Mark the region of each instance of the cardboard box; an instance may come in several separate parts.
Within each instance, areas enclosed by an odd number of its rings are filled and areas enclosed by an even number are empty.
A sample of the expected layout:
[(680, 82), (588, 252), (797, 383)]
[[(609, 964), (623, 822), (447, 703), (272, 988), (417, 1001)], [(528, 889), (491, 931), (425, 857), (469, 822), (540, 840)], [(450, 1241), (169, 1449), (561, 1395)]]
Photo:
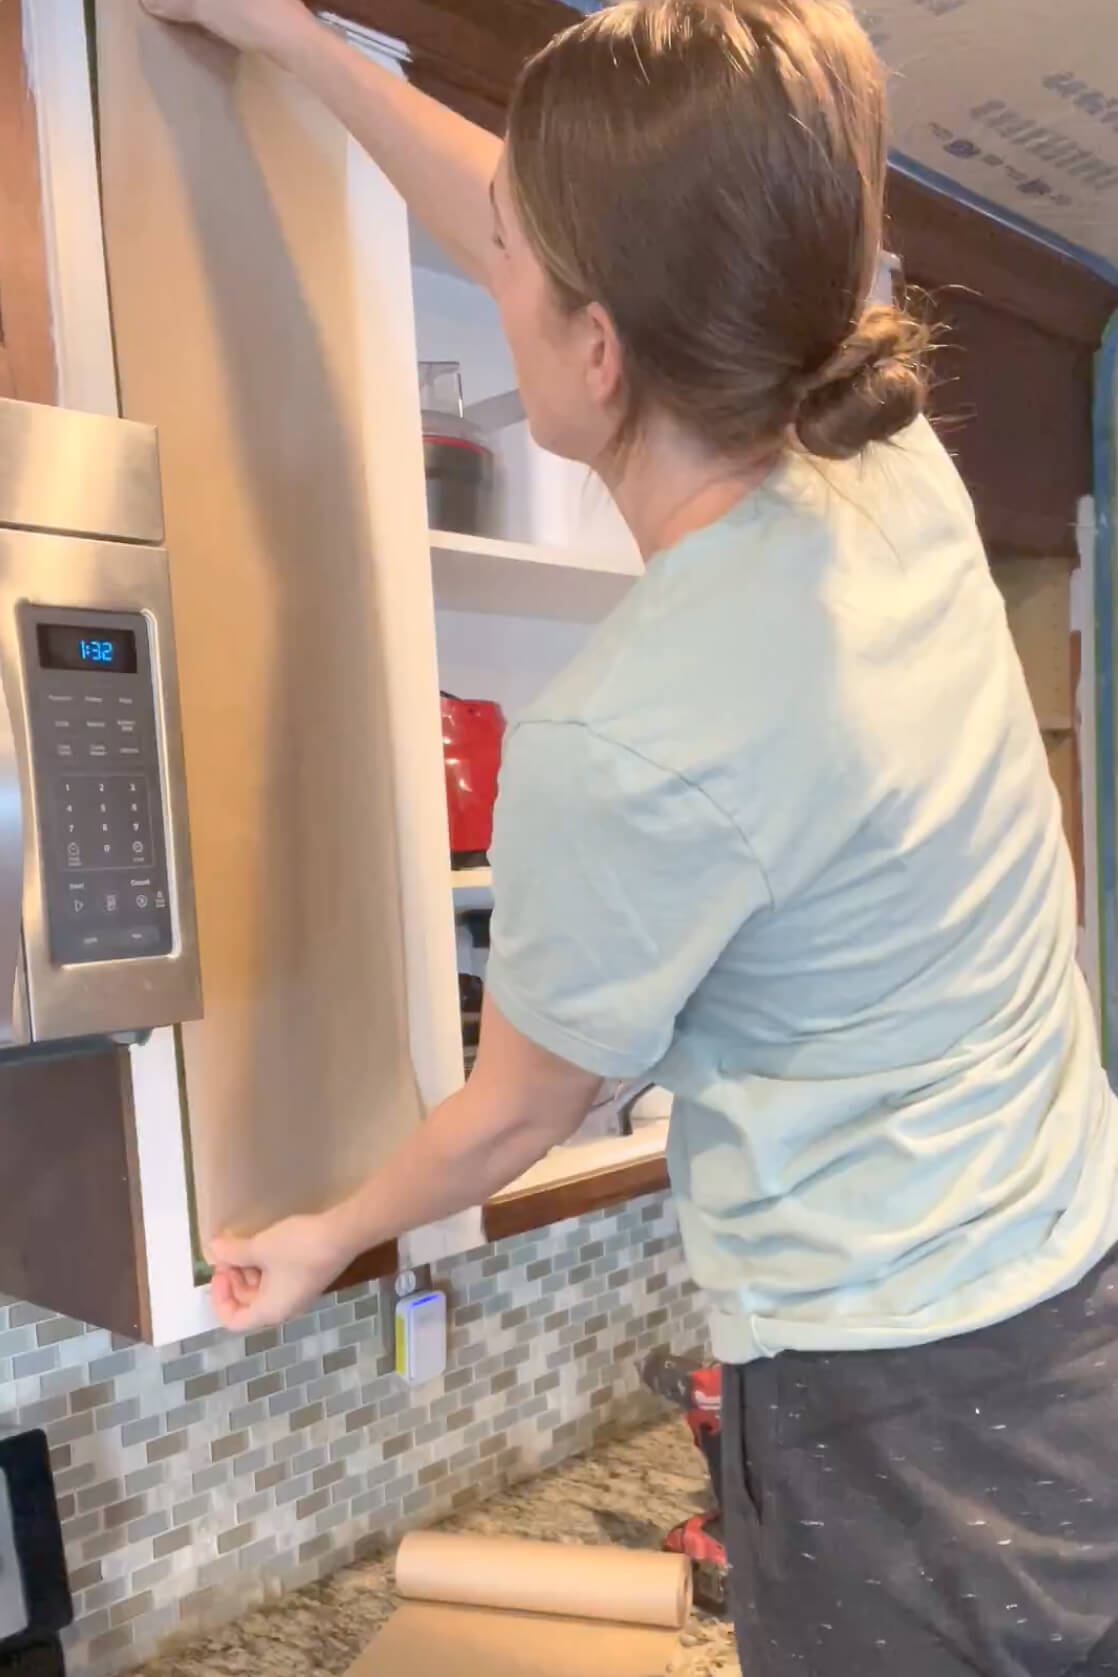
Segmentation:
[(1073, 729), (1075, 699), (1073, 681), (1070, 612), (1070, 582), (1074, 564), (1071, 560), (1023, 558), (993, 562), (990, 569), (1006, 603), (1009, 622), (1041, 729), (1055, 732)]

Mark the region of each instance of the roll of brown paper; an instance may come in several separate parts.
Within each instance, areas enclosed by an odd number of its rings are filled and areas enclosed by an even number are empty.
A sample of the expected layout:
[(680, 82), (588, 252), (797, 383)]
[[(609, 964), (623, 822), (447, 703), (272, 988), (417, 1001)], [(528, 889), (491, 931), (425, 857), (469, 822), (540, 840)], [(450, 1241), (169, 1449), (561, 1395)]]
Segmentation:
[(611, 1547), (596, 1547), (426, 1532), (408, 1535), (400, 1546), (396, 1566), (397, 1589), (402, 1596), (416, 1600), (679, 1630), (686, 1623), (691, 1607), (691, 1564), (682, 1556), (637, 1552)]

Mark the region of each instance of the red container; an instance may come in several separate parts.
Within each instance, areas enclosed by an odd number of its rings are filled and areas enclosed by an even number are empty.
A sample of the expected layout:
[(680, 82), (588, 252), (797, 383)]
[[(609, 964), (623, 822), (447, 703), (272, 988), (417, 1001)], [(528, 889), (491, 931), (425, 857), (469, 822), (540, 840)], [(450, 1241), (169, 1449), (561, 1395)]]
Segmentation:
[(492, 838), (493, 811), (496, 798), (505, 720), (499, 704), (486, 701), (465, 700), (443, 693), (441, 702), (444, 756), (451, 854), (455, 867), (484, 865)]

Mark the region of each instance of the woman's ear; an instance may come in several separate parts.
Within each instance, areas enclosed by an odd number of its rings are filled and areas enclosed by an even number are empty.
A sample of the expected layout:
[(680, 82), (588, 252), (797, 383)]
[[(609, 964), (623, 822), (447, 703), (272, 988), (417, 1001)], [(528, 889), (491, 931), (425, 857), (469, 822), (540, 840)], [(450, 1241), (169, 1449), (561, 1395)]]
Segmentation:
[(624, 388), (624, 358), (621, 343), (609, 312), (600, 303), (592, 302), (583, 311), (585, 336), (585, 374), (588, 394), (594, 406), (601, 411), (618, 405)]

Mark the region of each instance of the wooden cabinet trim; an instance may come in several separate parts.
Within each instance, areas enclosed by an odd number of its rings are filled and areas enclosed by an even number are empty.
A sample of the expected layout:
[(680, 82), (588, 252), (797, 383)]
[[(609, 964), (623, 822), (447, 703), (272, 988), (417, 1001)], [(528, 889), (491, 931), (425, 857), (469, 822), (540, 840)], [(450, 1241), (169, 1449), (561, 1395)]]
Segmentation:
[(891, 243), (904, 260), (906, 279), (935, 293), (937, 288), (962, 288), (995, 310), (1011, 313), (1055, 336), (1096, 349), (1118, 302), (1118, 288), (1050, 245), (923, 184), (892, 168), (886, 193)]
[(379, 1245), (358, 1256), (337, 1279), (327, 1291), (340, 1291), (370, 1281), (394, 1275), (399, 1267), (398, 1247), (394, 1240)]
[(503, 129), (505, 109), (514, 81), (524, 60), (581, 15), (558, 0), (506, 0), (498, 6), (491, 0), (346, 0), (330, 9), (349, 21), (405, 42), (410, 52), (409, 78), (425, 91), (496, 133)]
[[(625, 1164), (577, 1180), (537, 1189), (489, 1203), (484, 1209), (484, 1228), (487, 1241), (496, 1242), (647, 1196), (667, 1192), (670, 1186), (665, 1160), (660, 1156)], [(359, 1256), (332, 1285), (331, 1292), (395, 1274), (399, 1266), (397, 1243), (387, 1242)]]
[(0, 1066), (0, 1154), (3, 1158), (6, 1195), (0, 1242), (0, 1288), (7, 1294), (135, 1339), (150, 1337), (142, 1216), (140, 1212), (128, 1056), (124, 1049), (87, 1051), (45, 1061), (32, 1058)]
[(484, 1210), (484, 1226), (488, 1241), (496, 1241), (616, 1205), (635, 1198), (668, 1191), (669, 1185), (667, 1167), (662, 1155), (623, 1165), (570, 1182), (561, 1183), (490, 1202)]

